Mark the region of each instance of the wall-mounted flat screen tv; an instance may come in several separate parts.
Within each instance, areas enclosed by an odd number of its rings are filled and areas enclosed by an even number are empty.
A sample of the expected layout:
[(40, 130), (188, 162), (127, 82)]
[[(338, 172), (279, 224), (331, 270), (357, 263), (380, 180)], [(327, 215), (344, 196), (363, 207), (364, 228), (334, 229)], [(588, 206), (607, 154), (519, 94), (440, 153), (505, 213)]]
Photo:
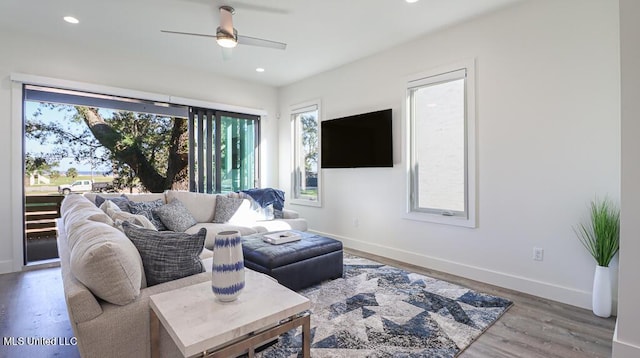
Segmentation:
[(321, 168), (327, 168), (387, 167), (393, 167), (392, 122), (392, 108), (379, 111), (355, 115), (321, 122)]

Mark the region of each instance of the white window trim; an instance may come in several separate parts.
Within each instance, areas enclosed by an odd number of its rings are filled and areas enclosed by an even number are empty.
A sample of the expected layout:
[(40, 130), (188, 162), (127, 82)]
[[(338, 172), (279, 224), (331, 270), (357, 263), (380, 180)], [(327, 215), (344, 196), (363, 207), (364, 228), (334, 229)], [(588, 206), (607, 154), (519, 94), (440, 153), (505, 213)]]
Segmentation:
[(155, 102), (189, 106), (209, 108), (215, 108), (216, 110), (248, 114), (260, 116), (267, 116), (267, 110), (212, 102), (162, 94), (128, 89), (87, 83), (34, 75), (19, 73), (12, 73), (10, 76), (11, 81), (23, 84), (37, 85), (47, 87), (51, 87), (86, 92), (117, 96), (151, 101)]
[[(424, 72), (409, 76), (406, 81), (406, 92), (403, 104), (403, 111), (405, 120), (405, 131), (407, 140), (405, 144), (406, 172), (406, 191), (405, 195), (406, 207), (404, 218), (405, 219), (472, 228), (477, 228), (477, 146), (475, 92), (476, 87), (475, 74), (475, 59), (467, 60), (443, 66)], [(467, 216), (446, 216), (441, 214), (412, 211), (411, 195), (412, 191), (412, 149), (411, 114), (409, 89), (416, 86), (420, 81), (429, 77), (442, 76), (442, 80), (446, 80), (447, 75), (462, 69), (466, 69), (466, 84), (465, 88), (466, 106), (466, 166)]]
[(295, 157), (295, 143), (293, 140), (295, 137), (295, 123), (293, 119), (294, 114), (302, 113), (317, 109), (318, 113), (317, 117), (318, 121), (318, 138), (320, 141), (321, 135), (321, 128), (320, 124), (321, 120), (321, 101), (319, 99), (300, 103), (290, 106), (289, 116), (291, 131), (290, 139), (292, 139), (291, 144), (291, 197), (290, 204), (316, 207), (322, 207), (322, 178), (320, 165), (321, 161), (320, 145), (318, 142), (318, 164), (317, 183), (318, 193), (317, 200), (304, 199), (294, 198), (295, 185), (294, 170), (296, 166)]

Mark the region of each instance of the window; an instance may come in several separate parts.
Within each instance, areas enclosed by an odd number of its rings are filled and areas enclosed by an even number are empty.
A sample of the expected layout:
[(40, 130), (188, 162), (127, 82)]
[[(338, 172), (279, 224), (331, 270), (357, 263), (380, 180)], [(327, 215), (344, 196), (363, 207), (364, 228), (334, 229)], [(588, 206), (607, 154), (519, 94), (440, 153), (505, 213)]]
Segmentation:
[(409, 218), (471, 227), (475, 227), (475, 133), (473, 63), (462, 66), (454, 66), (419, 76), (407, 82), (407, 113), (409, 117), (409, 187), (408, 204)]
[(161, 104), (143, 100), (65, 89), (25, 84), (22, 88), (22, 152), (22, 170), (23, 200), (20, 206), (24, 214), (16, 216), (23, 219), (22, 263), (27, 264), (58, 258), (57, 241), (58, 228), (56, 218), (60, 217), (60, 204), (65, 196), (71, 193), (96, 192), (119, 192), (126, 193), (144, 191), (161, 192), (169, 187), (176, 188), (186, 185), (186, 148), (188, 106)]
[(292, 183), (293, 203), (307, 205), (320, 206), (320, 181), (318, 169), (319, 151), (319, 102), (314, 102), (294, 106), (291, 111), (292, 127), (293, 164)]

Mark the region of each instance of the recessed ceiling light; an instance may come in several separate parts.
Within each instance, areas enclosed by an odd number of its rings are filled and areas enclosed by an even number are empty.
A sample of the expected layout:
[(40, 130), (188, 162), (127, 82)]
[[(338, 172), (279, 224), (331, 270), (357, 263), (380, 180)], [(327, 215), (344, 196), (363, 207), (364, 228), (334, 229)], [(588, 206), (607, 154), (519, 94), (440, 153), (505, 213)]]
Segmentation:
[(256, 68), (256, 72), (263, 72), (266, 70), (263, 68)]
[(419, 0), (404, 0), (408, 3), (414, 3), (418, 1)]
[(79, 22), (79, 20), (74, 17), (70, 16), (66, 16), (62, 19), (67, 22), (73, 24), (78, 24)]

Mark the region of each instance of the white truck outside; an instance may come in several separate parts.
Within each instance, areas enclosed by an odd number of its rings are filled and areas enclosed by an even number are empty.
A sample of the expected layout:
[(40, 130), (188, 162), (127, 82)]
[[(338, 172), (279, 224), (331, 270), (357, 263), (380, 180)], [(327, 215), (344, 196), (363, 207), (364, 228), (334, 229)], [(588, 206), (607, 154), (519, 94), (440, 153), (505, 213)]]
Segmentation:
[(90, 191), (99, 192), (105, 192), (113, 190), (113, 184), (104, 182), (96, 183), (91, 180), (78, 180), (70, 184), (63, 184), (58, 187), (58, 192), (62, 194), (66, 195), (70, 193), (75, 193), (92, 192)]

